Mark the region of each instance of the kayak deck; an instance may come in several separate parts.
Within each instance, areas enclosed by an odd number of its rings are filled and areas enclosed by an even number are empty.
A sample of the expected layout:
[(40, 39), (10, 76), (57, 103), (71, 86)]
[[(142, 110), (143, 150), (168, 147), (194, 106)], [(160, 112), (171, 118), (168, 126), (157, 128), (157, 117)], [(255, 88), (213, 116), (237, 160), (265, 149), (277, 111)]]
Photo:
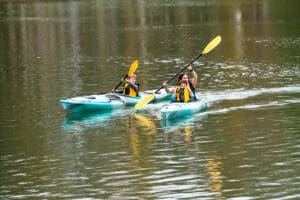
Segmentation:
[(191, 115), (199, 112), (203, 110), (207, 107), (207, 102), (203, 99), (198, 99), (198, 100), (186, 103), (178, 102), (172, 102), (167, 104), (163, 106), (161, 110), (161, 114), (163, 119), (173, 119), (187, 117)]

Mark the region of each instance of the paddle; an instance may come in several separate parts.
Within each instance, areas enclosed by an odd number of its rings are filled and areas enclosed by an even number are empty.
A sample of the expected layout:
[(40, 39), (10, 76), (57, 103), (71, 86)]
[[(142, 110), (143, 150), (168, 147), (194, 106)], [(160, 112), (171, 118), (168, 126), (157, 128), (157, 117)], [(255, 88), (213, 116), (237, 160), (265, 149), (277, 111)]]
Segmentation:
[(117, 88), (121, 85), (123, 81), (122, 80), (127, 79), (125, 78), (129, 77), (137, 70), (138, 66), (138, 62), (136, 59), (131, 65), (127, 74), (125, 75), (124, 75), (123, 79), (122, 79), (117, 86), (112, 89), (112, 92), (115, 92)]
[[(221, 36), (217, 36), (207, 44), (207, 45), (202, 52), (189, 63), (181, 70), (166, 82), (167, 83), (169, 83), (171, 81), (187, 68), (190, 64), (192, 64), (199, 58), (203, 55), (204, 55), (208, 53), (216, 47), (221, 41)], [(154, 92), (154, 93), (147, 96), (136, 104), (135, 107), (135, 109), (139, 109), (143, 107), (155, 98), (155, 96), (163, 87), (162, 85), (161, 87)]]

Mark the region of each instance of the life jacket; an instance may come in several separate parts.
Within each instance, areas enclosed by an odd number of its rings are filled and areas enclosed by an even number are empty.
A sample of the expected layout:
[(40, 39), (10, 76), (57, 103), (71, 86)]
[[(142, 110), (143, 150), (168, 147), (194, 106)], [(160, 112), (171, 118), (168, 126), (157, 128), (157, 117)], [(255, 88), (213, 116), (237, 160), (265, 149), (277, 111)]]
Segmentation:
[(140, 94), (137, 93), (139, 92), (135, 90), (129, 83), (125, 83), (124, 89), (123, 90), (123, 94), (131, 96), (136, 97)]
[(177, 87), (176, 90), (176, 101), (179, 102), (189, 102), (190, 98), (190, 92), (188, 88), (187, 87), (183, 88)]

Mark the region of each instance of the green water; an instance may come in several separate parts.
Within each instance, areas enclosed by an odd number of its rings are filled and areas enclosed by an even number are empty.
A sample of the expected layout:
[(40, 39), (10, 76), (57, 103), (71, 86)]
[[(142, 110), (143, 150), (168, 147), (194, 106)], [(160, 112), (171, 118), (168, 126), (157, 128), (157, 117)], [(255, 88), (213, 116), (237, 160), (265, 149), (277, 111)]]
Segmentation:
[[(239, 1), (235, 0), (185, 1), (141, 1), (93, 0), (87, 1), (52, 1), (0, 2), (0, 163), (0, 199), (245, 199), (299, 199), (300, 173), (299, 162), (300, 72), (299, 68), (300, 26), (300, 2), (295, 0)], [(138, 79), (143, 90), (160, 88), (162, 82), (169, 79), (203, 50), (207, 43), (217, 35), (222, 35), (222, 42), (213, 51), (197, 60), (193, 65), (199, 77), (196, 91), (208, 100), (208, 109), (189, 118), (173, 121), (163, 121), (159, 113), (162, 103), (152, 107), (143, 112), (127, 109), (111, 113), (90, 115), (78, 117), (67, 117), (58, 100), (64, 98), (110, 91), (128, 71), (130, 65), (135, 59), (139, 59)]]

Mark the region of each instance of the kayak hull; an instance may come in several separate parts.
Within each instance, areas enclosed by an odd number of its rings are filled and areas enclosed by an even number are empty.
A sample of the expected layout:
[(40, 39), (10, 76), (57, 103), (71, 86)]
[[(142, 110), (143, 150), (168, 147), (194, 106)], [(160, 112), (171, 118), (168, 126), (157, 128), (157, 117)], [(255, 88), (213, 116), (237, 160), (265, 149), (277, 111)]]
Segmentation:
[(163, 119), (175, 119), (180, 118), (187, 117), (193, 114), (198, 113), (203, 110), (205, 110), (207, 106), (207, 102), (203, 99), (198, 99), (198, 100), (186, 103), (176, 102), (174, 102), (164, 105), (161, 110), (161, 114)]
[[(140, 92), (140, 97), (133, 97), (121, 94), (115, 93), (98, 94), (86, 96), (82, 96), (65, 99), (60, 99), (60, 103), (64, 110), (68, 113), (92, 112), (104, 112), (119, 109), (126, 107), (132, 107), (136, 105), (140, 100), (144, 98), (150, 94), (154, 93), (154, 90), (148, 90), (150, 91)], [(151, 103), (155, 103), (157, 102), (170, 100), (172, 98), (172, 94), (166, 93), (165, 91), (161, 91), (155, 98)]]
[(98, 111), (108, 111), (119, 108), (123, 108), (125, 105), (118, 96), (112, 97), (114, 96), (98, 95), (91, 95), (89, 96), (75, 97), (68, 99), (62, 99), (61, 98), (60, 103), (66, 112), (71, 113), (85, 112)]

